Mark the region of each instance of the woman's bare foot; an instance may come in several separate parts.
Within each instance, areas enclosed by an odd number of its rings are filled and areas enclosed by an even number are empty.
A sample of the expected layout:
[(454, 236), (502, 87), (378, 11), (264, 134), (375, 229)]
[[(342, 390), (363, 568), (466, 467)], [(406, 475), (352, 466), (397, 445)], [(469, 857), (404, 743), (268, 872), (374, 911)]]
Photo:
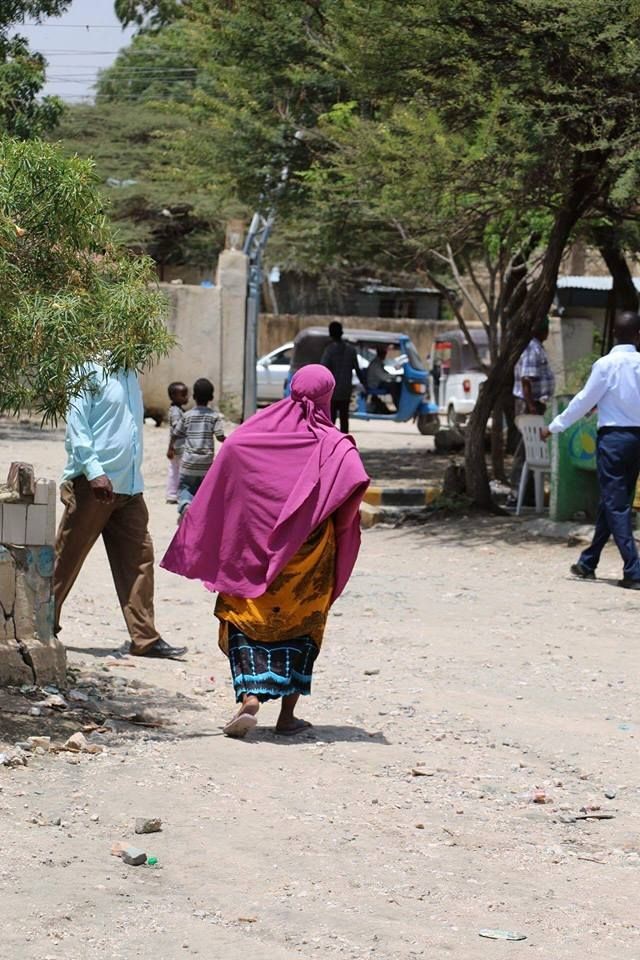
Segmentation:
[(256, 716), (260, 707), (260, 703), (258, 698), (252, 695), (245, 695), (242, 703), (238, 711), (232, 719), (223, 728), (223, 733), (227, 736), (235, 738), (243, 738), (253, 729), (257, 726), (257, 721)]
[(294, 711), (299, 699), (299, 694), (283, 697), (281, 711), (275, 729), (277, 734), (286, 735), (296, 735), (311, 727), (312, 724), (295, 716)]

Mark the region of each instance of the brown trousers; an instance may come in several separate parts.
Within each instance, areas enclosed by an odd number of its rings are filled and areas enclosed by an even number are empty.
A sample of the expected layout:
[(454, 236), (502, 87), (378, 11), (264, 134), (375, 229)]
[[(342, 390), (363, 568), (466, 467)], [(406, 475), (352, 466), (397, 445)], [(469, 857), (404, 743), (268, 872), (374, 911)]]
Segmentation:
[(102, 535), (118, 597), (133, 647), (137, 650), (148, 648), (160, 637), (154, 623), (154, 562), (153, 545), (148, 529), (148, 511), (142, 494), (132, 496), (116, 495), (112, 503), (99, 502), (94, 496), (87, 480), (83, 476), (62, 484), (61, 499), (65, 509), (57, 532), (54, 583), (56, 614), (56, 630), (60, 629), (60, 613), (65, 600), (75, 582), (85, 560), (98, 537)]

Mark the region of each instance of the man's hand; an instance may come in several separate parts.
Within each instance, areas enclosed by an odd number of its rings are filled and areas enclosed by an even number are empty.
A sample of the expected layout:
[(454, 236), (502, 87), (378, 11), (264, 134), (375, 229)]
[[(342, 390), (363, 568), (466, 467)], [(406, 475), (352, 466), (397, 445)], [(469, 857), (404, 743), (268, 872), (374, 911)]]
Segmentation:
[(175, 456), (175, 452), (173, 448), (173, 447), (170, 446), (167, 451), (166, 455), (168, 460), (173, 460)]
[(113, 488), (111, 482), (107, 476), (103, 474), (95, 479), (88, 481), (94, 496), (98, 501), (109, 503), (113, 501), (114, 497)]
[(540, 428), (540, 437), (542, 441), (547, 441), (552, 434), (548, 427), (545, 426)]

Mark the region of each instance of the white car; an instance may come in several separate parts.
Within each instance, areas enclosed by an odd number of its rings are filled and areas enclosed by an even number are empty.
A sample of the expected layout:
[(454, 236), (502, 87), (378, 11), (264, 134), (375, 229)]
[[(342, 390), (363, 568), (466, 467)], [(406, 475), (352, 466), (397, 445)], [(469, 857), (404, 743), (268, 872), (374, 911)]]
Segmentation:
[[(459, 329), (450, 330), (436, 336), (432, 349), (430, 366), (431, 378), (432, 400), (438, 405), (440, 416), (446, 416), (448, 427), (457, 428), (465, 425), (476, 404), (480, 386), (487, 378), (486, 370), (490, 367), (490, 357), (487, 336), (484, 330), (474, 328), (470, 331), (477, 351), (473, 350), (463, 334)], [(484, 368), (479, 367), (476, 351)]]
[(257, 404), (268, 404), (282, 399), (284, 395), (284, 386), (289, 370), (292, 356), (293, 342), (291, 341), (272, 351), (258, 360), (256, 369), (257, 399)]

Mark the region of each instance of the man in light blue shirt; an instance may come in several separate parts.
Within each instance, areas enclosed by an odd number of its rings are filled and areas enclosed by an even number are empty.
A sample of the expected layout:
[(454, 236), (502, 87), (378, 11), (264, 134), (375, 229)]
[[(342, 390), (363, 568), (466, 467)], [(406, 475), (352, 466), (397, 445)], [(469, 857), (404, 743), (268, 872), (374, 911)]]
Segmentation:
[(131, 640), (130, 654), (160, 658), (180, 658), (187, 650), (171, 646), (160, 637), (154, 623), (154, 563), (153, 546), (148, 529), (148, 511), (143, 497), (142, 460), (143, 404), (140, 387), (134, 371), (122, 369), (110, 375), (98, 364), (87, 366), (90, 384), (70, 405), (65, 442), (68, 458), (62, 479), (61, 496), (65, 509), (57, 534), (54, 585), (56, 608), (56, 630), (60, 629), (61, 608), (97, 538), (102, 536), (119, 600)]
[(600, 499), (593, 541), (571, 568), (573, 574), (582, 579), (594, 579), (601, 553), (610, 536), (614, 538), (624, 562), (623, 579), (618, 582), (620, 587), (640, 590), (640, 562), (632, 528), (632, 504), (640, 470), (640, 352), (640, 315), (633, 313), (623, 313), (617, 319), (615, 325), (616, 344), (609, 354), (595, 363), (588, 381), (563, 412), (542, 431), (543, 439), (551, 434), (564, 431), (597, 406), (598, 410), (597, 467), (600, 490)]

